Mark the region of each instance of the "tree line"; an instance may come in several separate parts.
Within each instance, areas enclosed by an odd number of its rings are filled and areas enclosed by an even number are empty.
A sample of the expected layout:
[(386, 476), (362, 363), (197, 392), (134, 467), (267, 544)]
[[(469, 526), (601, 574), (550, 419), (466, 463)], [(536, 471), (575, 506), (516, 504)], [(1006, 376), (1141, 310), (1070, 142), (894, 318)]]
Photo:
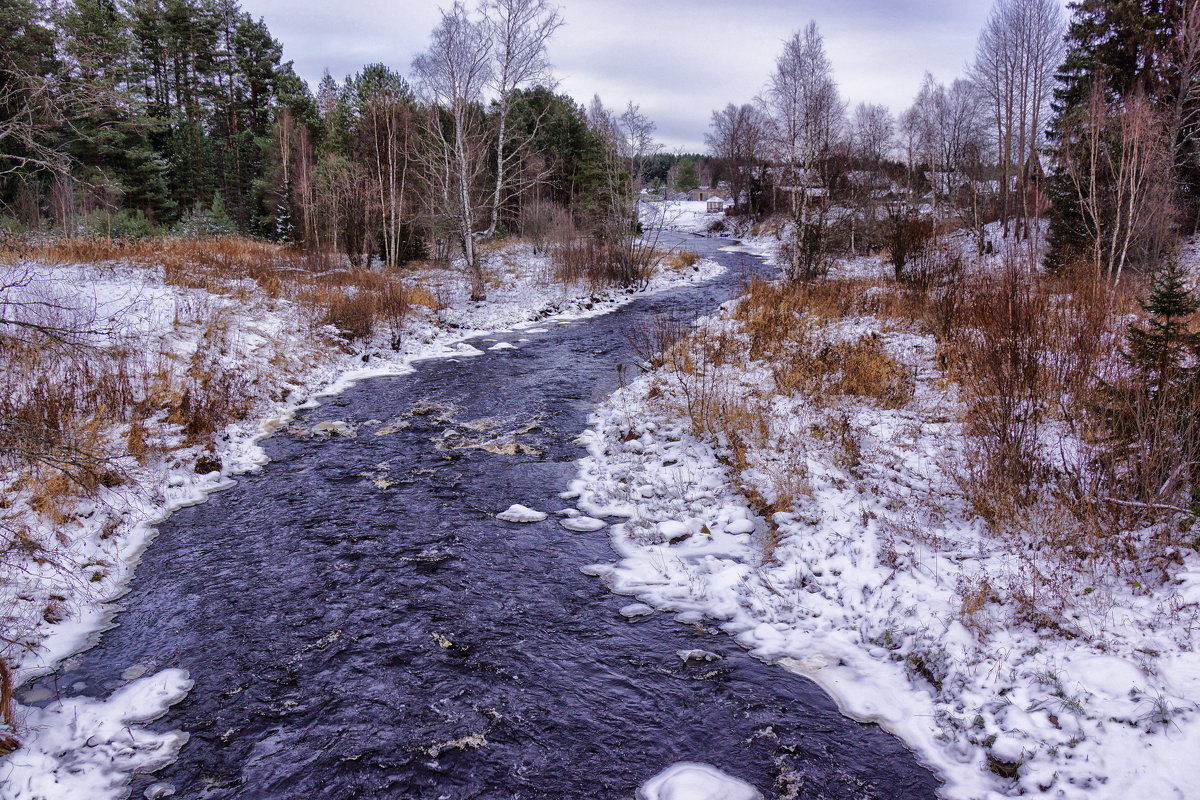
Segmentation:
[(502, 233), (542, 231), (568, 220), (574, 232), (604, 243), (609, 254), (633, 250), (622, 238), (636, 231), (634, 186), (662, 193), (721, 183), (729, 189), (736, 213), (784, 213), (794, 221), (787, 257), (793, 277), (817, 274), (834, 254), (886, 246), (903, 257), (905, 239), (927, 211), (971, 229), (980, 253), (994, 244), (987, 225), (1034, 248), (1045, 217), (1050, 221), (1048, 266), (1062, 270), (1080, 265), (1117, 280), (1124, 269), (1154, 267), (1200, 222), (1200, 16), (1198, 0), (1083, 0), (1071, 4), (1069, 21), (1055, 0), (998, 0), (978, 38), (975, 58), (964, 74), (945, 85), (927, 74), (910, 107), (895, 117), (884, 105), (845, 103), (815, 22), (789, 38), (758, 98), (714, 111), (703, 154), (667, 155), (649, 138), (637, 143), (637, 118), (585, 107), (554, 91), (545, 46), (563, 21), (548, 0), (487, 0), (474, 9), (457, 1), (446, 10), (407, 75), (377, 63), (339, 81), (326, 74), (314, 92), (283, 59), (280, 43), (233, 0), (11, 0), (0, 11), (0, 218), (8, 229), (127, 235), (237, 232), (296, 244), (314, 253), (341, 253), (357, 264), (462, 254), (481, 291), (477, 240)]
[[(444, 10), (425, 51), (412, 60), (407, 77), (385, 64), (371, 64), (339, 81), (326, 73), (314, 92), (299, 78), (263, 22), (243, 12), (235, 0), (14, 0), (0, 9), (0, 26), (6, 46), (0, 56), (0, 218), (8, 229), (127, 236), (161, 232), (246, 234), (294, 244), (316, 254), (343, 254), (355, 265), (462, 254), (479, 295), (483, 291), (477, 241), (491, 236), (567, 222), (567, 234), (611, 242), (610, 255), (626, 250), (623, 239), (636, 231), (632, 176), (654, 166), (673, 182), (680, 168), (656, 160), (652, 139), (630, 144), (633, 127), (654, 131), (635, 106), (615, 115), (596, 100), (590, 110), (554, 90), (545, 46), (562, 23), (558, 8), (545, 0), (487, 0), (472, 8), (458, 1)], [(685, 184), (699, 180), (694, 156), (682, 169)]]
[[(980, 256), (996, 237), (1026, 242), (1032, 259), (1043, 220), (1049, 219), (1048, 267), (1058, 270), (1081, 268), (1117, 280), (1124, 268), (1155, 269), (1200, 222), (1200, 4), (1194, 0), (1082, 0), (1069, 4), (1069, 19), (1055, 0), (998, 0), (978, 36), (975, 56), (965, 73), (946, 85), (927, 73), (911, 105), (896, 117), (884, 105), (860, 104), (851, 109), (841, 96), (819, 30), (814, 22), (788, 39), (760, 94), (749, 102), (714, 111), (706, 141), (711, 156), (722, 166), (739, 213), (784, 212), (792, 221), (788, 258), (792, 277), (815, 275), (831, 254), (872, 246), (904, 247), (898, 239), (923, 216), (966, 227), (974, 233)], [(985, 234), (990, 223), (998, 223), (998, 234)]]

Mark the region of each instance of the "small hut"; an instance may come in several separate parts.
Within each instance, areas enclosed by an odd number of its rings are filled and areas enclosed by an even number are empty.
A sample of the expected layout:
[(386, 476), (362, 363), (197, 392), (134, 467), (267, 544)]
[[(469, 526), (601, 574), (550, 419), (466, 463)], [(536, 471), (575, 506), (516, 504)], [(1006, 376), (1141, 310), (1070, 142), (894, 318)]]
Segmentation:
[(725, 209), (725, 199), (719, 196), (711, 196), (707, 200), (706, 212), (711, 214), (714, 213), (723, 213)]

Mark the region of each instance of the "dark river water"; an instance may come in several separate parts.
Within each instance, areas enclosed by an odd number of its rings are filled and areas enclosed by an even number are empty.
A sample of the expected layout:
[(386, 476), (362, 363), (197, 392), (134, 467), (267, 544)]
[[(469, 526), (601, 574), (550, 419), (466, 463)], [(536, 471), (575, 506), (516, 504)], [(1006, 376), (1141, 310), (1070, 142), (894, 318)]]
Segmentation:
[[(769, 798), (933, 798), (938, 782), (902, 745), (876, 727), (852, 722), (811, 682), (749, 657), (724, 635), (657, 614), (630, 622), (618, 613), (627, 602), (579, 568), (613, 558), (606, 533), (570, 533), (554, 520), (517, 526), (491, 516), (516, 502), (552, 513), (568, 504), (559, 499), (585, 452), (574, 442), (594, 404), (617, 386), (617, 364), (630, 360), (625, 332), (639, 319), (665, 308), (683, 316), (709, 312), (734, 293), (759, 261), (747, 255), (715, 252), (720, 243), (696, 239), (691, 245), (727, 263), (731, 272), (720, 280), (638, 301), (613, 314), (551, 328), (511, 348), (468, 359), (424, 361), (411, 376), (368, 380), (300, 417), (297, 427), (342, 419), (358, 429), (357, 439), (280, 434), (264, 443), (272, 463), (201, 505), (175, 513), (143, 557), (113, 627), (59, 684), (86, 683), (85, 694), (108, 695), (131, 665), (187, 669), (196, 686), (156, 727), (185, 730), (192, 736), (175, 765), (134, 782), (135, 798), (154, 781), (169, 781), (184, 798), (631, 798), (638, 785), (677, 760), (706, 762), (754, 784)], [(701, 648), (725, 655), (714, 663), (682, 662), (676, 651)]]

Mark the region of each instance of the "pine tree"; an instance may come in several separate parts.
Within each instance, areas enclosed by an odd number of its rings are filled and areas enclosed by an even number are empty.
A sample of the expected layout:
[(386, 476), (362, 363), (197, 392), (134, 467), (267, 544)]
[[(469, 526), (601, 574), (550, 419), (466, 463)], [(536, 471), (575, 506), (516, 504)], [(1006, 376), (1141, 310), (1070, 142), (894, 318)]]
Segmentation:
[(677, 191), (688, 192), (699, 187), (699, 177), (694, 160), (689, 158), (683, 158), (678, 161), (674, 187)]
[(140, 211), (152, 221), (170, 214), (173, 204), (168, 193), (165, 176), (166, 164), (153, 150), (149, 137), (153, 125), (140, 98), (135, 96), (131, 87), (132, 77), (130, 20), (113, 0), (76, 0), (63, 11), (60, 23), (70, 80), (84, 87), (91, 99), (74, 124), (76, 135), (72, 136), (71, 153), (77, 163), (75, 176), (96, 195), (100, 193), (109, 213), (118, 205), (126, 209)]

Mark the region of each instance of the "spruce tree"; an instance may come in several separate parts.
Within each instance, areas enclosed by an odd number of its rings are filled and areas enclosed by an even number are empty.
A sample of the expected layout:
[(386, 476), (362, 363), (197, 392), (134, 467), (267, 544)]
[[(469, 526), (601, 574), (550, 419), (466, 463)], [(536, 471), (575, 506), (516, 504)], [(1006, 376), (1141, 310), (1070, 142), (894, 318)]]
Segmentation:
[(1151, 397), (1163, 399), (1187, 388), (1195, 372), (1194, 360), (1200, 348), (1200, 334), (1189, 331), (1187, 322), (1200, 306), (1200, 302), (1184, 284), (1185, 273), (1176, 259), (1172, 259), (1153, 278), (1149, 295), (1142, 305), (1150, 317), (1146, 326), (1131, 325), (1127, 334), (1127, 360), (1144, 381)]
[[(1067, 54), (1058, 72), (1048, 137), (1060, 160), (1076, 159), (1080, 170), (1086, 169), (1085, 159), (1070, 151), (1071, 132), (1085, 126), (1094, 86), (1102, 86), (1106, 103), (1118, 103), (1139, 93), (1156, 102), (1171, 90), (1164, 65), (1164, 55), (1172, 35), (1172, 26), (1164, 8), (1165, 0), (1080, 0), (1068, 4), (1072, 15), (1067, 37)], [(1060, 270), (1089, 248), (1089, 235), (1076, 189), (1066, 170), (1059, 170), (1047, 180), (1047, 194), (1051, 204), (1049, 246), (1046, 263), (1051, 270)], [(1103, 190), (1113, 178), (1106, 174), (1084, 175), (1085, 183), (1094, 176)]]

